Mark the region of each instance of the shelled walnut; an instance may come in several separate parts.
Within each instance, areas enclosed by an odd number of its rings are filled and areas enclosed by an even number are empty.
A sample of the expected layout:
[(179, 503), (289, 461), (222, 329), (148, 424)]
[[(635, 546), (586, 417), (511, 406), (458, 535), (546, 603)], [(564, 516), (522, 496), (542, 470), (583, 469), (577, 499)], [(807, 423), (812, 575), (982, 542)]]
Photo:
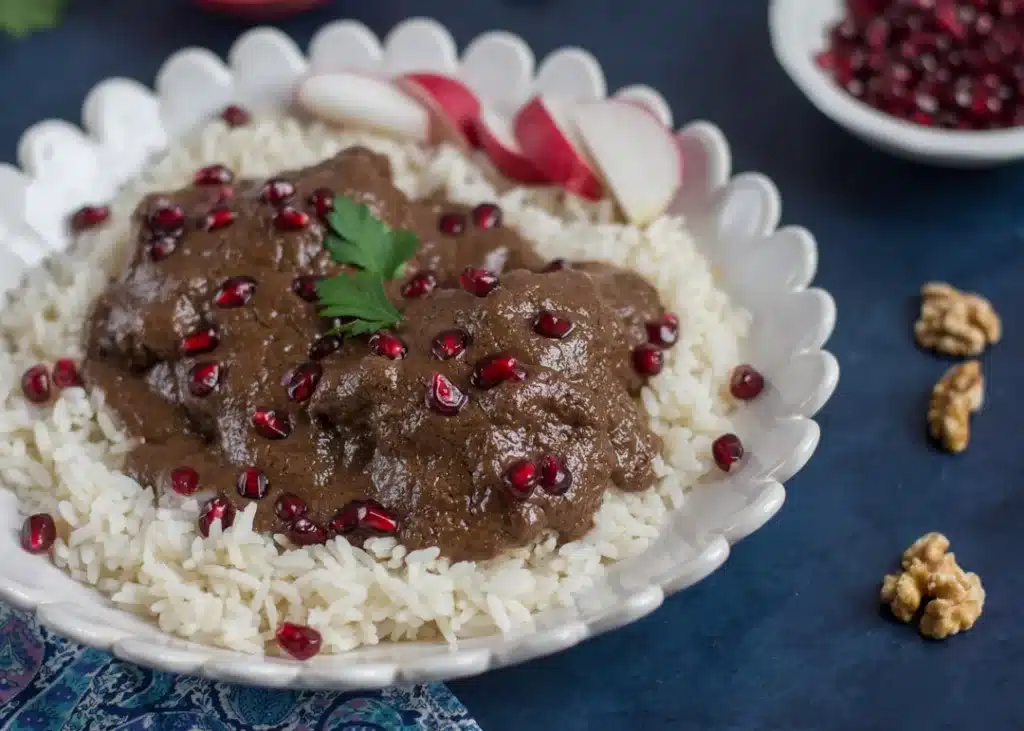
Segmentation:
[(987, 346), (997, 343), (1003, 334), (1001, 320), (989, 301), (980, 295), (960, 291), (947, 283), (931, 282), (924, 284), (921, 291), (922, 299), (920, 315), (914, 327), (915, 339), (921, 347), (956, 356), (973, 356), (982, 353)]
[(933, 387), (927, 417), (930, 436), (948, 452), (959, 453), (966, 449), (970, 436), (970, 415), (980, 409), (984, 396), (984, 380), (980, 363), (974, 359), (952, 367), (946, 373)]
[(897, 618), (908, 623), (914, 619), (924, 601), (928, 599), (918, 628), (922, 635), (935, 639), (942, 639), (972, 628), (983, 610), (985, 595), (980, 579), (976, 574), (965, 572), (956, 562), (955, 554), (948, 552), (950, 542), (944, 535), (932, 532), (924, 535), (912, 544), (902, 555), (902, 573), (885, 576), (880, 596)]

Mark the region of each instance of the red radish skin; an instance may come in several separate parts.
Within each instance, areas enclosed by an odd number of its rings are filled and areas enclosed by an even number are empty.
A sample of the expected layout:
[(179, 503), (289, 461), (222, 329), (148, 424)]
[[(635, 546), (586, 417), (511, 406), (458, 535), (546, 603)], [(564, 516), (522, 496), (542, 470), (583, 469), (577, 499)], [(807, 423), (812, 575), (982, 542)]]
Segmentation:
[[(584, 145), (595, 162), (611, 193), (630, 222), (644, 227), (665, 213), (674, 199), (682, 181), (683, 162), (677, 138), (656, 117), (636, 104), (619, 100), (606, 100), (577, 105), (573, 117)], [(622, 139), (630, 140), (630, 145), (622, 145)]]
[(418, 91), (427, 94), (445, 117), (444, 126), (453, 125), (468, 146), (475, 146), (474, 126), (481, 114), (481, 105), (479, 100), (470, 88), (454, 78), (437, 73), (411, 73), (403, 76), (401, 85), (404, 89), (406, 84), (418, 87)]
[(417, 103), (425, 110), (429, 119), (429, 141), (433, 144), (452, 144), (464, 150), (470, 149), (470, 142), (465, 131), (433, 95), (433, 94), (416, 81), (405, 76), (394, 79), (395, 87)]
[(513, 181), (525, 184), (543, 184), (551, 181), (526, 157), (516, 140), (508, 121), (485, 107), (475, 123), (472, 136), (499, 173)]
[(296, 100), (300, 107), (316, 118), (328, 122), (374, 130), (424, 144), (430, 141), (433, 135), (431, 115), (424, 105), (389, 81), (366, 75), (347, 72), (312, 75), (301, 83), (296, 94)]
[[(514, 135), (524, 154), (551, 182), (559, 184), (567, 190), (587, 199), (598, 200), (603, 197), (603, 186), (594, 166), (588, 159), (582, 145), (576, 142), (577, 134), (564, 102), (553, 98), (537, 96), (530, 100), (517, 114), (513, 123)], [(629, 145), (623, 149), (628, 153)]]
[(328, 0), (194, 0), (195, 3), (207, 9), (221, 13), (230, 14), (250, 20), (262, 21), (279, 19), (327, 4)]

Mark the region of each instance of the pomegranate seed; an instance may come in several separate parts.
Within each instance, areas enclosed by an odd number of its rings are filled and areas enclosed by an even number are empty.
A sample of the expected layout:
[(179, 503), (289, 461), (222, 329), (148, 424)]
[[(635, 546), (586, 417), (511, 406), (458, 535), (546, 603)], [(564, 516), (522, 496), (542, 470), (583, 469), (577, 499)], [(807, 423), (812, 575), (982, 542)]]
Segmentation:
[(223, 206), (217, 206), (211, 210), (199, 220), (198, 225), (202, 231), (209, 232), (219, 230), (231, 225), (236, 220), (237, 214), (232, 210)]
[[(1019, 62), (1024, 41), (1020, 24), (1022, 5), (1016, 0), (902, 0), (898, 2), (879, 0), (848, 0), (846, 18), (831, 30), (831, 47), (817, 59), (824, 70), (832, 76), (836, 84), (884, 112), (919, 125), (968, 130), (1001, 128), (1014, 125), (1017, 108), (1024, 104), (1024, 97), (1012, 89), (1013, 68)], [(896, 72), (896, 64), (907, 68)]]
[(560, 458), (554, 455), (547, 455), (540, 462), (540, 485), (546, 493), (557, 496), (566, 493), (572, 485), (572, 475)]
[(673, 346), (677, 342), (679, 333), (679, 321), (676, 315), (669, 313), (665, 313), (660, 319), (647, 323), (646, 326), (648, 341), (652, 344), (664, 348)]
[(65, 358), (56, 360), (53, 370), (52, 377), (53, 385), (61, 389), (83, 386), (76, 364), (74, 360)]
[(395, 360), (404, 358), (407, 352), (407, 348), (403, 341), (391, 333), (385, 331), (381, 331), (374, 334), (369, 340), (369, 346), (374, 354), (380, 356)]
[(151, 260), (155, 262), (162, 261), (172, 254), (176, 250), (178, 243), (177, 236), (165, 235), (153, 239), (148, 245), (148, 252)]
[(148, 217), (148, 224), (150, 229), (155, 233), (176, 235), (180, 234), (183, 229), (185, 221), (185, 214), (183, 209), (179, 205), (168, 204), (160, 207), (154, 210)]
[(472, 385), (478, 388), (488, 390), (508, 381), (521, 381), (526, 379), (527, 374), (515, 357), (507, 353), (498, 353), (484, 358), (475, 365), (471, 378)]
[(352, 501), (339, 510), (332, 519), (329, 526), (333, 532), (339, 535), (347, 535), (359, 529), (359, 518), (360, 514), (365, 508), (366, 501)]
[(338, 534), (345, 535), (358, 530), (364, 530), (380, 535), (392, 535), (398, 532), (399, 526), (398, 518), (376, 501), (372, 500), (352, 501), (342, 508), (333, 518), (330, 525), (331, 529)]
[(730, 378), (730, 392), (735, 398), (743, 400), (750, 400), (758, 396), (763, 390), (765, 383), (763, 376), (750, 365), (744, 364), (736, 367), (733, 371)]
[(456, 236), (460, 235), (464, 232), (466, 225), (466, 217), (458, 213), (445, 213), (439, 217), (439, 229), (441, 233), (450, 236)]
[(500, 207), (493, 203), (482, 203), (473, 208), (471, 215), (474, 225), (480, 229), (492, 229), (500, 226), (502, 222), (502, 211)]
[(21, 385), (24, 396), (30, 401), (34, 403), (43, 403), (49, 400), (51, 391), (49, 371), (46, 366), (42, 364), (38, 364), (26, 370), (22, 377)]
[(30, 516), (24, 521), (20, 535), (20, 542), (23, 549), (31, 554), (40, 554), (48, 552), (56, 540), (56, 527), (54, 519), (48, 514), (41, 513)]
[(542, 310), (536, 317), (533, 322), (533, 328), (535, 332), (544, 337), (556, 339), (560, 339), (566, 337), (574, 328), (574, 323), (570, 320), (566, 318), (560, 317), (547, 310)]
[(718, 467), (724, 471), (728, 472), (734, 464), (744, 457), (744, 448), (739, 438), (734, 434), (729, 433), (721, 436), (714, 440), (712, 444), (712, 455)]
[(242, 497), (251, 500), (260, 500), (266, 496), (269, 488), (269, 482), (265, 473), (261, 470), (255, 467), (249, 467), (242, 471), (237, 478), (236, 487), (238, 494)]
[(293, 658), (300, 661), (308, 660), (320, 653), (322, 642), (322, 636), (318, 631), (310, 627), (289, 622), (285, 622), (278, 627), (275, 634), (278, 644), (285, 652)]
[(287, 412), (281, 410), (266, 408), (256, 408), (251, 417), (251, 423), (256, 432), (267, 439), (278, 440), (286, 438), (291, 434), (292, 428), (290, 417)]
[(440, 332), (432, 341), (431, 352), (438, 360), (446, 360), (455, 358), (462, 354), (470, 343), (470, 335), (461, 329), (455, 328)]
[(224, 308), (236, 308), (246, 305), (251, 299), (255, 291), (257, 283), (252, 277), (244, 276), (236, 276), (227, 279), (221, 284), (215, 296), (214, 301), (217, 306)]
[(531, 496), (538, 482), (538, 472), (537, 467), (534, 463), (523, 460), (512, 464), (506, 471), (503, 477), (504, 485), (511, 496), (517, 500), (525, 500)]
[(211, 327), (204, 330), (196, 331), (184, 337), (181, 343), (181, 349), (184, 354), (188, 356), (192, 356), (204, 354), (213, 351), (219, 344), (219, 337), (215, 328)]
[(308, 197), (308, 202), (314, 209), (319, 218), (324, 219), (334, 210), (334, 193), (328, 188), (318, 188)]
[(209, 185), (224, 185), (232, 183), (234, 179), (234, 174), (230, 169), (221, 164), (217, 164), (201, 168), (197, 171), (194, 177), (194, 184), (202, 186)]
[(318, 302), (318, 295), (316, 285), (324, 277), (316, 275), (304, 275), (295, 278), (291, 285), (292, 292), (307, 302)]
[(294, 184), (287, 180), (279, 178), (273, 178), (264, 183), (261, 193), (261, 200), (266, 203), (277, 205), (283, 204), (289, 201), (296, 193)]
[(181, 466), (171, 470), (169, 475), (170, 485), (171, 489), (176, 493), (183, 496), (188, 496), (192, 495), (198, 491), (199, 481), (199, 474), (194, 468), (187, 466)]
[(212, 524), (219, 520), (224, 531), (233, 524), (237, 511), (224, 495), (219, 495), (212, 498), (202, 507), (198, 522), (199, 533), (204, 537), (208, 537)]
[(561, 258), (556, 258), (547, 264), (542, 271), (542, 273), (550, 273), (563, 270), (570, 268), (566, 260)]
[(80, 233), (84, 231), (101, 225), (109, 220), (111, 213), (110, 207), (106, 206), (87, 205), (79, 209), (71, 216), (70, 223), (70, 228), (73, 233)]
[(337, 351), (341, 347), (343, 340), (339, 335), (326, 335), (317, 339), (311, 344), (308, 357), (312, 360), (321, 360)]
[(230, 127), (235, 128), (247, 125), (251, 120), (251, 115), (247, 110), (240, 106), (236, 105), (228, 105), (221, 113), (221, 119)]
[(301, 498), (291, 493), (286, 493), (278, 497), (275, 503), (275, 514), (282, 520), (290, 523), (306, 514), (308, 510), (307, 503)]
[(201, 398), (208, 396), (216, 389), (219, 383), (220, 373), (220, 367), (218, 363), (214, 362), (201, 362), (196, 364), (190, 369), (188, 386), (190, 392), (194, 397)]
[(319, 363), (310, 361), (298, 366), (289, 374), (285, 385), (289, 400), (300, 402), (308, 400), (315, 390), (322, 376), (323, 370)]
[(418, 298), (426, 296), (432, 293), (435, 289), (437, 285), (436, 275), (431, 271), (425, 271), (414, 274), (402, 287), (401, 292), (402, 296), (408, 298)]
[(664, 356), (661, 350), (651, 345), (642, 345), (635, 348), (632, 353), (634, 369), (641, 375), (647, 377), (651, 377), (656, 375), (661, 372), (664, 364)]
[(274, 216), (274, 224), (278, 230), (287, 231), (298, 231), (306, 229), (309, 225), (311, 221), (310, 216), (304, 212), (289, 206), (285, 206)]
[(303, 516), (301, 516), (293, 521), (289, 527), (287, 533), (290, 540), (296, 545), (301, 546), (317, 545), (326, 543), (328, 539), (328, 533), (324, 527)]
[(426, 395), (426, 403), (429, 408), (443, 415), (450, 416), (456, 415), (468, 403), (469, 398), (445, 376), (439, 373), (433, 373)]
[(466, 267), (460, 275), (459, 280), (461, 287), (466, 291), (478, 297), (485, 297), (499, 285), (500, 281), (498, 275), (493, 271), (486, 269), (471, 267)]

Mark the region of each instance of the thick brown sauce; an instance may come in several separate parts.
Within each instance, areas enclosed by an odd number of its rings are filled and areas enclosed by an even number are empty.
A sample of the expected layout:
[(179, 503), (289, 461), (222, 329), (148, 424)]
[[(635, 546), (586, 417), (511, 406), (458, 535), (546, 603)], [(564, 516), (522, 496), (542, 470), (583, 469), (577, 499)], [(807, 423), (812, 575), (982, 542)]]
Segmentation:
[[(280, 231), (273, 225), (275, 207), (259, 199), (262, 181), (236, 183), (226, 206), (237, 216), (231, 225), (207, 233), (195, 225), (217, 200), (218, 188), (199, 185), (144, 200), (135, 215), (135, 253), (124, 274), (98, 300), (89, 325), (84, 373), (90, 385), (103, 390), (131, 433), (145, 442), (129, 455), (127, 472), (159, 491), (168, 490), (170, 470), (187, 465), (199, 472), (200, 489), (221, 492), (241, 510), (250, 502), (235, 490), (240, 472), (254, 466), (267, 475), (269, 490), (257, 508), (256, 528), (283, 533), (288, 527), (274, 513), (275, 498), (291, 492), (307, 501), (310, 518), (324, 526), (350, 500), (377, 500), (400, 520), (398, 539), (409, 548), (436, 546), (452, 560), (489, 558), (553, 528), (564, 542), (586, 534), (609, 481), (625, 490), (644, 490), (653, 484), (652, 460), (661, 447), (633, 396), (641, 383), (631, 366), (631, 348), (645, 341), (645, 323), (663, 313), (655, 290), (635, 274), (592, 263), (542, 274), (546, 263), (509, 227), (477, 228), (467, 207), (441, 202), (410, 202), (392, 183), (386, 158), (356, 148), (314, 167), (280, 175), (296, 187), (292, 205), (309, 211), (309, 194), (322, 187), (367, 203), (389, 226), (416, 231), (422, 244), (407, 273), (433, 270), (441, 286), (420, 300), (400, 296), (401, 281), (392, 282), (390, 295), (405, 317), (397, 331), (407, 347), (405, 359), (393, 360), (373, 354), (366, 337), (353, 338), (319, 362), (324, 373), (309, 400), (291, 401), (283, 382), (295, 368), (309, 361), (310, 345), (332, 326), (291, 288), (296, 276), (339, 272), (322, 246), (324, 231), (316, 221), (303, 231)], [(555, 497), (538, 488), (526, 501), (512, 498), (503, 484), (503, 474), (518, 460), (540, 461), (546, 454), (559, 456), (573, 477), (569, 492)], [(151, 259), (148, 215), (169, 202), (186, 210), (186, 228), (173, 253), (158, 262)], [(526, 369), (527, 379), (483, 390), (470, 385), (474, 363), (496, 352), (511, 352)], [(452, 417), (427, 408), (426, 391), (434, 373), (444, 374), (470, 397), (468, 405)], [(458, 287), (458, 274), (468, 265), (499, 271), (501, 284), (487, 297), (476, 297)], [(250, 425), (253, 412), (264, 407), (287, 413), (293, 428), (287, 439), (268, 440)], [(226, 309), (213, 304), (216, 291), (227, 277), (255, 279), (254, 295), (245, 306)], [(463, 328), (472, 340), (460, 357), (441, 361), (431, 354), (432, 338), (450, 328)], [(572, 320), (573, 330), (563, 339), (541, 337), (531, 324), (542, 308)], [(197, 363), (217, 363), (221, 376), (214, 392), (199, 398), (190, 391), (190, 372)], [(209, 354), (182, 356), (182, 337), (214, 326), (220, 342)], [(443, 235), (438, 222), (442, 213), (464, 214), (467, 225), (460, 235)]]

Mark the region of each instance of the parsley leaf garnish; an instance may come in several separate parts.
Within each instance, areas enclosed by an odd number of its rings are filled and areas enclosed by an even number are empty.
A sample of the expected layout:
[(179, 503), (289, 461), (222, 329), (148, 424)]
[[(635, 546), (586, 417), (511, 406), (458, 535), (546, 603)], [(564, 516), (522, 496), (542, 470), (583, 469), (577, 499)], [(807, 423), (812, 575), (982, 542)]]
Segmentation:
[(401, 320), (401, 314), (388, 298), (383, 283), (397, 276), (406, 262), (415, 255), (419, 242), (417, 235), (407, 230), (394, 231), (373, 215), (369, 207), (346, 197), (337, 197), (334, 202), (335, 208), (328, 218), (329, 230), (324, 244), (335, 263), (354, 265), (362, 271), (342, 274), (317, 282), (317, 291), (321, 316), (350, 319), (332, 332), (350, 336), (368, 334), (397, 325)]
[(23, 36), (33, 31), (51, 28), (57, 25), (64, 9), (65, 0), (0, 0), (0, 30), (15, 36)]
[(332, 232), (325, 243), (335, 262), (354, 265), (366, 271), (376, 273), (385, 279), (392, 279), (397, 275), (404, 263), (414, 255), (418, 246), (418, 238), (413, 232), (406, 230), (393, 231), (385, 223), (374, 216), (369, 207), (346, 197), (340, 197), (335, 200), (335, 210), (327, 217)]
[(321, 306), (320, 315), (327, 317), (346, 317), (355, 319), (338, 327), (335, 332), (351, 336), (375, 332), (381, 329), (392, 327), (400, 321), (402, 315), (389, 300), (384, 289), (383, 280), (379, 275), (368, 271), (362, 271), (353, 273), (345, 273), (317, 282), (317, 291)]

